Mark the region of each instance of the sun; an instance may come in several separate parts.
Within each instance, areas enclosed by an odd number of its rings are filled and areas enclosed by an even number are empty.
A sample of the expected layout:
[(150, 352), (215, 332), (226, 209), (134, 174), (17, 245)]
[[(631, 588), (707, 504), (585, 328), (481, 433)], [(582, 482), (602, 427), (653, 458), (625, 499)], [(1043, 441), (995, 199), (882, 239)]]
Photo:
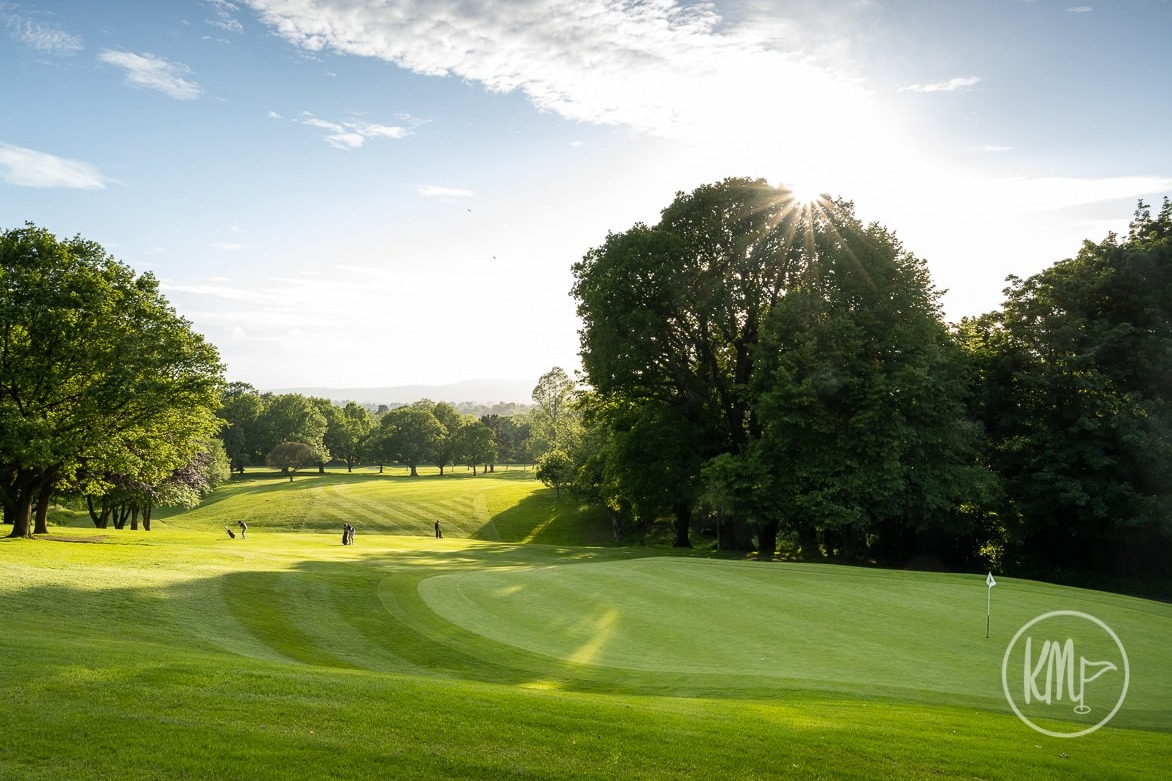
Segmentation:
[(782, 185), (789, 190), (795, 202), (801, 206), (812, 206), (824, 200), (825, 196), (818, 191), (817, 187), (807, 182), (798, 182)]

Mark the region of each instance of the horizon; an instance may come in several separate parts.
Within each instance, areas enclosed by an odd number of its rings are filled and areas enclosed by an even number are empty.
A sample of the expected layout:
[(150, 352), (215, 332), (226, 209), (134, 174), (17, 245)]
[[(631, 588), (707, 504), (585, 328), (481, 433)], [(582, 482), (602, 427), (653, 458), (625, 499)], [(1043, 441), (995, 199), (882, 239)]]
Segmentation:
[(1008, 274), (1026, 278), (1127, 226), (1140, 199), (1155, 205), (1172, 193), (1172, 104), (1151, 97), (1172, 92), (1172, 3), (1129, 0), (1095, 6), (1031, 0), (992, 4), (885, 2), (767, 4), (743, 0), (570, 3), (536, 0), (523, 16), (488, 0), (469, 0), (456, 13), (442, 4), (340, 0), (198, 0), (160, 4), (11, 0), (0, 5), (0, 77), (0, 211), (15, 229), (28, 220), (61, 237), (83, 235), (138, 272), (155, 274), (168, 301), (220, 350), (229, 378), (262, 387), (444, 385), (472, 376), (538, 377), (554, 365), (573, 373), (580, 365), (571, 266), (611, 233), (654, 222), (676, 194), (732, 176), (748, 176), (853, 201), (860, 220), (881, 222), (928, 265), (948, 321), (996, 310)]

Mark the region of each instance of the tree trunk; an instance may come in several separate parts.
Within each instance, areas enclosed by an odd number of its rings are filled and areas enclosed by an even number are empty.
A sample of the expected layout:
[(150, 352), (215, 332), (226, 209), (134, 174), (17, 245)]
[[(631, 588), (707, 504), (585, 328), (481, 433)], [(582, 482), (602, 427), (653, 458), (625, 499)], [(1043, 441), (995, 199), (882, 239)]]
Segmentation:
[(54, 485), (52, 480), (46, 480), (38, 494), (35, 517), (35, 523), (34, 534), (44, 534), (48, 533), (47, 524), (47, 512)]
[(410, 477), (416, 477), (418, 476), (416, 464), (414, 463), (409, 464), (410, 470)]
[(799, 547), (803, 561), (811, 561), (823, 557), (818, 542), (818, 538), (817, 529), (808, 525), (802, 525), (797, 531)]
[(778, 531), (779, 525), (778, 521), (774, 520), (761, 524), (758, 528), (757, 536), (758, 540), (758, 560), (765, 561), (769, 561), (773, 559), (776, 551)]
[(87, 508), (95, 527), (103, 529), (108, 528), (110, 508), (103, 500), (100, 512), (95, 510), (92, 497), (87, 495), (86, 500)]
[(32, 538), (32, 511), (33, 507), (31, 490), (18, 490), (12, 516), (13, 527), (12, 531), (8, 536), (12, 538)]
[(675, 508), (675, 522), (674, 522), (676, 537), (672, 547), (678, 547), (691, 548), (690, 536), (691, 507), (688, 505), (680, 505)]
[(753, 542), (753, 529), (742, 519), (735, 516), (726, 516), (722, 521), (720, 537), (722, 550), (741, 551), (750, 551), (754, 549)]
[(142, 511), (143, 521), (143, 529), (148, 532), (151, 531), (151, 519), (152, 505), (148, 504)]

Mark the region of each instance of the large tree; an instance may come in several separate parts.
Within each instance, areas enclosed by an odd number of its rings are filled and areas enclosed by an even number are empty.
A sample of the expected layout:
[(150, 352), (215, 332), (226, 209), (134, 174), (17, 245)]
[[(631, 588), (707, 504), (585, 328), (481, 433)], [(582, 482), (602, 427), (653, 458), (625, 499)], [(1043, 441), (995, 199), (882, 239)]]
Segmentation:
[(1026, 280), (1012, 278), (1002, 310), (963, 324), (963, 332), (980, 375), (980, 412), (994, 446), (993, 463), (1004, 478), (1011, 505), (1007, 514), (1007, 563), (1027, 570), (1165, 571), (1172, 552), (1172, 202), (1166, 200), (1156, 215), (1141, 203), (1126, 237), (1111, 235), (1099, 243), (1086, 242), (1079, 253)]
[[(527, 457), (527, 446), (531, 425), (525, 417), (510, 415), (502, 415), (493, 413), (481, 416), (480, 421), (492, 430), (497, 451), (497, 457), (501, 463), (518, 463)], [(493, 470), (494, 462), (489, 462), (488, 466), (489, 470)]]
[[(808, 262), (809, 217), (786, 189), (773, 187), (763, 180), (730, 179), (678, 195), (655, 226), (639, 224), (624, 233), (608, 235), (603, 245), (590, 251), (574, 268), (574, 292), (583, 324), (580, 334), (582, 360), (587, 379), (603, 399), (622, 402), (602, 405), (630, 419), (632, 407), (642, 410), (642, 430), (650, 435), (651, 425), (686, 431), (697, 449), (673, 464), (674, 487), (686, 497), (700, 496), (700, 464), (722, 453), (740, 453), (759, 426), (749, 394), (753, 355), (764, 318), (781, 297), (791, 276)], [(688, 545), (686, 523), (691, 507), (677, 507), (677, 544)], [(654, 433), (656, 439), (671, 439), (670, 430)]]
[(978, 546), (970, 520), (958, 508), (986, 496), (992, 476), (978, 463), (978, 428), (966, 417), (964, 357), (941, 318), (935, 291), (923, 261), (906, 252), (892, 234), (877, 225), (862, 226), (845, 203), (823, 203), (811, 214), (813, 254), (766, 318), (755, 355), (751, 397), (759, 427), (745, 451), (735, 480), (747, 482), (739, 501), (757, 520), (761, 554), (771, 555), (779, 526), (796, 532), (808, 554), (819, 544), (848, 557), (866, 555), (902, 565), (919, 556), (955, 564), (970, 564)]
[(243, 382), (233, 382), (228, 385), (224, 392), (219, 414), (224, 422), (221, 432), (221, 437), (233, 471), (243, 473), (244, 467), (252, 462), (252, 444), (256, 437), (255, 425), (264, 408), (264, 401), (260, 393), (251, 385)]
[(319, 461), (319, 453), (311, 446), (303, 442), (283, 442), (276, 445), (266, 458), (266, 463), (269, 467), (280, 469), (292, 482), (295, 474), (302, 466)]
[(540, 377), (531, 394), (535, 407), (531, 415), (531, 435), (534, 455), (538, 456), (554, 450), (571, 451), (574, 447), (580, 431), (580, 417), (575, 405), (577, 390), (574, 382), (562, 367), (554, 367)]
[(458, 461), (472, 468), (474, 476), (478, 465), (484, 465), (486, 473), (497, 457), (497, 449), (493, 429), (473, 416), (467, 415), (461, 417), (456, 433), (456, 451)]
[(333, 456), (340, 459), (346, 463), (348, 472), (352, 472), (354, 466), (365, 450), (375, 424), (374, 418), (366, 408), (354, 401), (350, 401), (340, 409), (340, 414), (329, 418), (329, 427), (325, 436), (325, 445)]
[(462, 416), (450, 403), (440, 402), (433, 404), (427, 400), (421, 400), (418, 404), (422, 406), (430, 405), (431, 411), (436, 420), (442, 425), (443, 430), (433, 447), (429, 459), (440, 469), (440, 476), (444, 475), (446, 467), (457, 463), (461, 458), (459, 432), (462, 422)]
[(172, 310), (151, 274), (138, 275), (108, 255), (98, 244), (78, 237), (61, 241), (44, 229), (31, 225), (0, 233), (0, 496), (6, 521), (13, 523), (12, 536), (29, 536), (33, 503), (44, 501), (55, 486), (72, 483), (86, 475), (98, 483), (107, 475), (121, 474), (150, 483), (187, 464), (220, 426), (214, 414), (219, 406), (224, 373), (215, 349)]
[(375, 438), (375, 447), (383, 458), (390, 461), (406, 464), (412, 477), (418, 476), (417, 466), (431, 457), (437, 444), (444, 434), (444, 426), (436, 418), (431, 409), (433, 405), (429, 402), (396, 408), (387, 413), (381, 418)]
[[(329, 423), (318, 402), (301, 394), (288, 393), (284, 394), (266, 394), (262, 397), (264, 405), (253, 426), (253, 447), (255, 457), (263, 459), (281, 442), (301, 442), (311, 447), (323, 461), (329, 459), (329, 451), (323, 440), (329, 428)], [(331, 406), (327, 400), (324, 406)]]
[(702, 504), (717, 512), (725, 547), (749, 545), (754, 533), (763, 558), (773, 555), (779, 529), (828, 536), (833, 547), (856, 554), (883, 535), (886, 555), (899, 556), (917, 539), (946, 525), (952, 535), (959, 491), (982, 482), (973, 447), (974, 428), (965, 424), (959, 356), (940, 317), (926, 269), (882, 227), (861, 225), (848, 201), (798, 202), (788, 190), (760, 180), (730, 179), (678, 196), (655, 226), (638, 225), (590, 251), (574, 269), (584, 369), (601, 399), (602, 417), (611, 430), (608, 485), (619, 489), (638, 512), (674, 513), (678, 545), (688, 545), (687, 529), (693, 510)]

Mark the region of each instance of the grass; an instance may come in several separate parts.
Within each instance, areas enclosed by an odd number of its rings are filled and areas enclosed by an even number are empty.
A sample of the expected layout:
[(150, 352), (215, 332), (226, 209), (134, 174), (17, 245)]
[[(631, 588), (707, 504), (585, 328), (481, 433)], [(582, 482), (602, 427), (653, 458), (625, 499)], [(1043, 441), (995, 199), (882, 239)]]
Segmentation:
[[(290, 484), (260, 473), (235, 483), (198, 510), (161, 517), (150, 534), (56, 525), (47, 539), (0, 541), (0, 684), (8, 730), (0, 748), (0, 778), (238, 779), (411, 778), (653, 779), (698, 778), (1159, 778), (1172, 763), (1172, 679), (1166, 661), (1172, 635), (1172, 606), (1154, 602), (1006, 578), (994, 590), (993, 637), (984, 639), (985, 586), (981, 577), (655, 555), (652, 549), (568, 543), (608, 535), (606, 521), (558, 500), (525, 475), (457, 475), (408, 480), (397, 475), (304, 475)], [(1017, 627), (1040, 612), (1078, 608), (1106, 620), (1126, 642), (1133, 679), (1125, 706), (1110, 724), (1087, 737), (1064, 741), (1031, 731), (1010, 712), (1000, 692), (1000, 657)], [(222, 526), (249, 517), (249, 539), (228, 540)], [(356, 546), (339, 544), (343, 517), (360, 527)], [(445, 540), (430, 537), (433, 516), (445, 523)]]

